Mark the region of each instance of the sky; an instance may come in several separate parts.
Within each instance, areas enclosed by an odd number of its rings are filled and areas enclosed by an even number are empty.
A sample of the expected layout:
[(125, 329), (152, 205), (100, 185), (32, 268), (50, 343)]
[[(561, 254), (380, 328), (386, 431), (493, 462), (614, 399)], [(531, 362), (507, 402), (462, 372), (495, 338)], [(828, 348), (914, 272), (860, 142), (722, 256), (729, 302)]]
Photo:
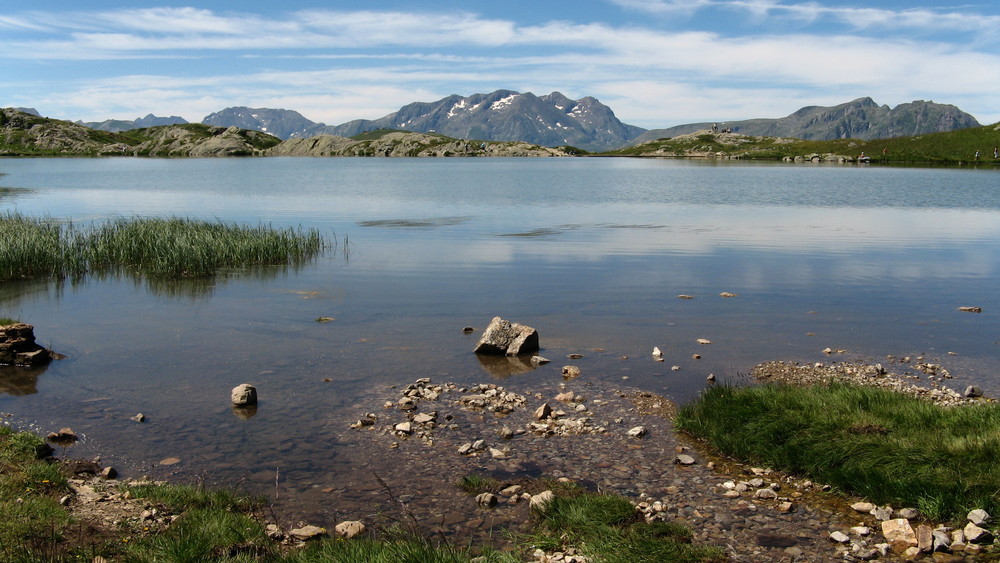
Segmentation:
[(196, 123), (215, 111), (234, 106), (292, 109), (314, 121), (334, 125), (355, 119), (377, 119), (411, 102), (432, 102), (455, 93), (463, 96), (503, 89), (544, 94), (558, 91), (575, 100), (590, 95), (609, 105), (621, 121), (648, 129), (687, 123), (785, 116), (804, 106), (832, 106), (867, 96), (890, 107), (920, 99), (956, 105), (986, 125), (1000, 121), (1000, 1), (985, 0), (953, 5), (941, 0), (870, 1), (794, 0), (580, 0), (573, 2), (506, 0), (500, 2), (369, 0), (364, 2), (273, 0), (177, 2), (167, 1), (63, 0), (29, 3), (2, 0), (0, 14), (0, 107), (32, 107), (48, 118), (90, 121), (176, 115)]

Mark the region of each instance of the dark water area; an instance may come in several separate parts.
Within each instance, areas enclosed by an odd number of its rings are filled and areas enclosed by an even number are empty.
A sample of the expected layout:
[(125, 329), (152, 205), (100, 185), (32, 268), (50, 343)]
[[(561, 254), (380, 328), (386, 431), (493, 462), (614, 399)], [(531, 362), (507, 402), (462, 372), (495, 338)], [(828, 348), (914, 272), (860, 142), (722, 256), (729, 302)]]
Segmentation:
[[(316, 489), (330, 489), (342, 503), (361, 503), (380, 493), (370, 472), (420, 474), (385, 450), (368, 445), (346, 426), (419, 377), (465, 385), (492, 381), (524, 393), (557, 388), (562, 365), (579, 365), (586, 385), (631, 385), (685, 402), (705, 387), (708, 373), (734, 381), (760, 361), (777, 360), (825, 362), (847, 356), (883, 362), (886, 356), (924, 356), (949, 369), (959, 390), (972, 383), (1000, 396), (1000, 295), (1000, 184), (996, 171), (611, 159), (287, 159), (0, 159), (0, 211), (85, 223), (120, 216), (175, 216), (318, 228), (332, 241), (329, 252), (303, 268), (221, 272), (215, 279), (165, 283), (119, 278), (0, 285), (0, 315), (33, 323), (39, 342), (68, 357), (36, 371), (0, 366), (0, 409), (15, 424), (45, 432), (69, 426), (85, 437), (77, 449), (120, 466), (126, 475), (148, 474), (233, 484), (267, 495), (281, 489), (280, 502), (311, 512), (335, 510), (316, 499)], [(537, 368), (481, 361), (471, 353), (481, 330), (495, 315), (537, 327), (548, 365)], [(229, 406), (229, 390), (244, 381), (257, 386), (262, 400), (252, 417), (240, 417)], [(982, 306), (982, 314), (958, 312), (960, 306)], [(654, 345), (664, 351), (665, 362), (651, 360)], [(827, 347), (848, 352), (832, 358), (821, 351)], [(453, 463), (456, 476), (467, 468), (461, 458)], [(148, 419), (140, 425), (129, 418), (141, 411)]]

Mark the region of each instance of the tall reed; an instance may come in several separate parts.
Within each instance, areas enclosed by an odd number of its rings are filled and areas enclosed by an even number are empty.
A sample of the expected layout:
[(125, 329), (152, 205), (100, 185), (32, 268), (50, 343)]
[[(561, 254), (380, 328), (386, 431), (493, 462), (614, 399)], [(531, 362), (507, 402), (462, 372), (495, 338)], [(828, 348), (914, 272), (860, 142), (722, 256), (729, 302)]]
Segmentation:
[(168, 279), (212, 276), (221, 268), (243, 268), (262, 265), (296, 265), (308, 261), (324, 250), (325, 242), (316, 229), (276, 228), (266, 225), (250, 226), (176, 218), (117, 218), (89, 227), (61, 224), (50, 219), (28, 218), (12, 212), (0, 217), (0, 282), (23, 279), (78, 277), (85, 274), (130, 273), (153, 279)]

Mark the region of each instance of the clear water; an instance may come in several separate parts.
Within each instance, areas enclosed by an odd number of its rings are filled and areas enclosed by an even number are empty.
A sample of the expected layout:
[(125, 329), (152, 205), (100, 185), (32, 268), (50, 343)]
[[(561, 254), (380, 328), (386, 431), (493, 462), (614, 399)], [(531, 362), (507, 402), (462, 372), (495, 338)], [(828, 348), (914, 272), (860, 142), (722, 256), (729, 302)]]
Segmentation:
[[(0, 286), (0, 314), (33, 323), (40, 342), (69, 357), (36, 372), (0, 367), (0, 410), (45, 432), (67, 426), (87, 436), (83, 447), (139, 471), (167, 470), (156, 463), (169, 456), (183, 459), (169, 470), (262, 488), (274, 485), (276, 467), (302, 497), (324, 479), (347, 479), (363, 456), (378, 457), (338, 438), (346, 423), (377, 407), (370, 397), (422, 377), (465, 383), (500, 381), (525, 388), (559, 382), (561, 365), (574, 362), (591, 382), (635, 385), (685, 401), (704, 387), (707, 373), (732, 378), (765, 360), (827, 361), (826, 346), (878, 361), (889, 355), (935, 358), (954, 374), (956, 389), (972, 383), (1000, 395), (1000, 294), (1000, 177), (993, 171), (616, 159), (288, 159), (0, 159), (0, 186), (22, 189), (0, 193), (0, 209), (86, 222), (120, 215), (169, 215), (320, 228), (337, 246), (300, 271), (226, 272), (211, 282), (152, 285), (129, 279), (91, 279), (79, 284), (28, 283)], [(496, 315), (537, 327), (549, 366), (522, 372), (480, 362), (471, 352), (478, 336), (460, 332), (467, 324), (481, 329)], [(229, 390), (243, 381), (257, 384), (262, 401), (255, 417), (235, 417), (228, 404)], [(651, 361), (653, 345), (665, 350), (666, 362)], [(982, 306), (981, 315), (956, 311), (966, 305)], [(142, 426), (128, 419), (139, 411), (149, 418)]]

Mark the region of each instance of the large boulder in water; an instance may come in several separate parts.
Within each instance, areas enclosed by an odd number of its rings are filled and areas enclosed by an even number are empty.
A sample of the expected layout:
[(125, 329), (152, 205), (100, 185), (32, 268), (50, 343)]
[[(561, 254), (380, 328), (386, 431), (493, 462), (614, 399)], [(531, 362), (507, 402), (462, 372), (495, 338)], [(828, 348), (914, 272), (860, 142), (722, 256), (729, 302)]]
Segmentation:
[(538, 333), (534, 328), (517, 323), (512, 323), (499, 317), (494, 317), (484, 332), (473, 353), (484, 355), (501, 355), (512, 356), (536, 353), (539, 349), (539, 340)]
[(38, 365), (46, 363), (52, 359), (51, 352), (36, 343), (32, 325), (21, 323), (0, 326), (0, 364), (13, 365)]

